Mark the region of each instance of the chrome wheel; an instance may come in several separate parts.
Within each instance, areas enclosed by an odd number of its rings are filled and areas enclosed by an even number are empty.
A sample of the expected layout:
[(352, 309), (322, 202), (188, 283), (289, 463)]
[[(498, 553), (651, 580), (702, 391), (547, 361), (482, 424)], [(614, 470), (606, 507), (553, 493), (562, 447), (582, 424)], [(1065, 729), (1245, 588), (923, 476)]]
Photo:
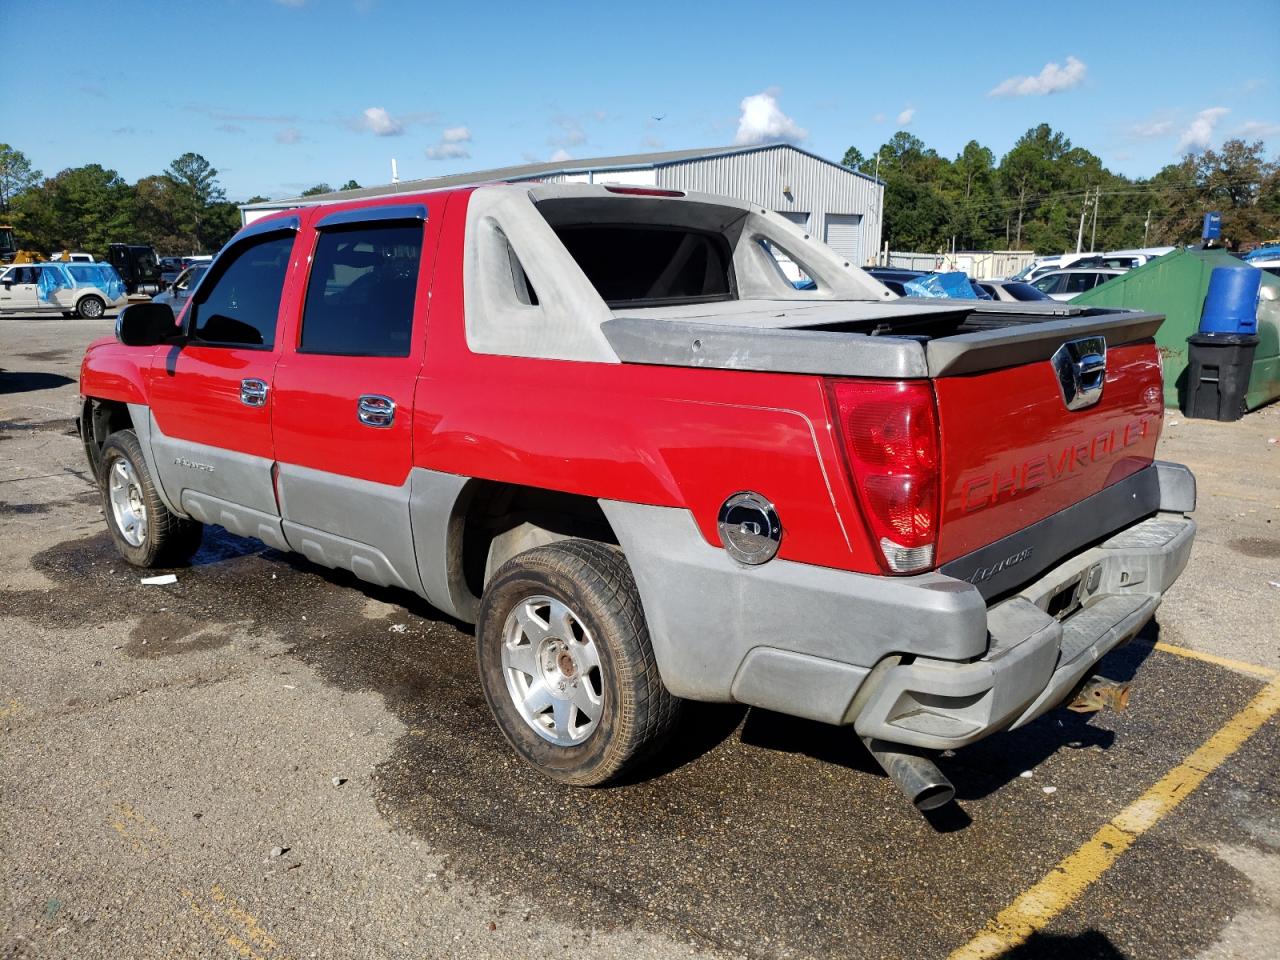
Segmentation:
[(105, 304), (97, 298), (92, 296), (84, 298), (78, 306), (78, 311), (83, 318), (88, 319), (97, 319), (103, 316), (105, 309)]
[(108, 493), (115, 524), (122, 537), (131, 546), (136, 547), (142, 544), (146, 535), (146, 510), (140, 483), (128, 459), (120, 458), (114, 461), (108, 475)]
[(562, 602), (547, 596), (531, 596), (517, 603), (506, 619), (503, 632), (502, 666), (508, 692), (520, 716), (540, 737), (559, 746), (572, 746), (583, 742), (595, 730), (603, 713), (603, 687), (599, 654), (595, 641), (576, 615)]

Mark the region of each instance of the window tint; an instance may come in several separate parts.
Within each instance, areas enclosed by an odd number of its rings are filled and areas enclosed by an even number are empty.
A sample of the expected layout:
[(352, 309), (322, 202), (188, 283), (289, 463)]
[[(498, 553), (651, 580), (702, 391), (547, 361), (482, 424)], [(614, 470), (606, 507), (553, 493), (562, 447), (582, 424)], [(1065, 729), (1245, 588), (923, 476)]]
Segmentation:
[(409, 355), (414, 303), (423, 235), (421, 222), (402, 224), (366, 224), (320, 232), (306, 295), (300, 346), (302, 352), (357, 356), (405, 357)]
[(555, 227), (558, 236), (603, 299), (609, 304), (632, 305), (672, 302), (689, 302), (730, 299), (732, 295), (729, 246), (723, 236), (674, 227), (618, 225), (568, 225)]
[(1058, 292), (1065, 275), (1060, 274), (1041, 277), (1032, 284), (1044, 293), (1051, 294)]
[(1060, 292), (1071, 294), (1080, 293), (1092, 288), (1096, 280), (1097, 274), (1087, 273), (1076, 273), (1067, 275), (1066, 280)]
[(216, 272), (199, 289), (199, 301), (193, 305), (191, 334), (195, 339), (213, 344), (269, 347), (273, 345), (282, 288), (294, 240), (294, 233), (269, 235), (235, 251), (226, 262), (219, 262)]

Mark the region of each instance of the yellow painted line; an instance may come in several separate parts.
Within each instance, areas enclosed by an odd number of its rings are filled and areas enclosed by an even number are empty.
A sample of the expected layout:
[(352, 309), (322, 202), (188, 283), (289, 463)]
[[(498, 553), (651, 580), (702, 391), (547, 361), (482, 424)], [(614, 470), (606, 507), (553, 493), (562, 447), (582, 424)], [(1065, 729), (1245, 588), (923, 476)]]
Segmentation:
[(1268, 679), (1280, 675), (1280, 670), (1199, 651), (1163, 642), (1155, 642), (1154, 649), (1173, 654), (1182, 657), (1201, 661), (1221, 666)]
[(950, 955), (950, 960), (976, 960), (995, 957), (1022, 944), (1080, 897), (1136, 840), (1193, 792), (1203, 780), (1244, 744), (1263, 724), (1280, 712), (1280, 678), (1269, 682), (1248, 704), (1194, 752), (1127, 807), (996, 916), (982, 932)]

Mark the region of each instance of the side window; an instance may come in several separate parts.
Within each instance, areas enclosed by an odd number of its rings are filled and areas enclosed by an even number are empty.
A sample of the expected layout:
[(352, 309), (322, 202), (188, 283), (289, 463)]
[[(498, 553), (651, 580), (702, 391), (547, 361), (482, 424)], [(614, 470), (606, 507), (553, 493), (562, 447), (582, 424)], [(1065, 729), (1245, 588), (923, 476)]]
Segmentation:
[(1058, 274), (1042, 277), (1034, 282), (1034, 286), (1046, 294), (1053, 294), (1058, 292), (1065, 275)]
[(351, 356), (405, 357), (409, 355), (414, 305), (423, 239), (422, 222), (405, 223), (369, 223), (319, 231), (306, 297), (299, 352)]
[(1075, 273), (1067, 275), (1065, 283), (1060, 292), (1071, 294), (1075, 294), (1083, 292), (1091, 288), (1093, 285), (1096, 274), (1090, 273)]
[(191, 335), (195, 340), (214, 345), (268, 347), (273, 345), (282, 290), (295, 235), (289, 232), (285, 234), (271, 234), (240, 247), (226, 262), (221, 262), (209, 282), (200, 285), (198, 302), (193, 304), (190, 313)]

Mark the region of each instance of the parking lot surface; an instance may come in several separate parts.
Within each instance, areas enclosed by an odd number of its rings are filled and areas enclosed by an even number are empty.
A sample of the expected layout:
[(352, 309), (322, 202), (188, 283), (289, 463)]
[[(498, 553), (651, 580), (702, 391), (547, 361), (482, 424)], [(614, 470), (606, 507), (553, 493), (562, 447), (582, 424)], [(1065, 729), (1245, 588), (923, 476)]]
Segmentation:
[(1136, 680), (1129, 711), (1084, 717), (1062, 711), (939, 760), (960, 802), (928, 821), (913, 811), (849, 732), (754, 710), (695, 706), (662, 763), (627, 785), (589, 792), (546, 782), (513, 756), (491, 722), (475, 677), (473, 634), (408, 594), (377, 588), (213, 528), (174, 585), (148, 586), (112, 550), (72, 420), (81, 352), (110, 322), (0, 319), (0, 873), (0, 949), (6, 957), (668, 957), (672, 956), (843, 957), (1043, 956), (1163, 958), (1280, 956), (1280, 643), (1280, 408), (1269, 408), (1231, 425), (1167, 416), (1160, 456), (1189, 464), (1199, 477), (1198, 541), (1189, 567), (1144, 635), (1104, 661), (1105, 676)]

